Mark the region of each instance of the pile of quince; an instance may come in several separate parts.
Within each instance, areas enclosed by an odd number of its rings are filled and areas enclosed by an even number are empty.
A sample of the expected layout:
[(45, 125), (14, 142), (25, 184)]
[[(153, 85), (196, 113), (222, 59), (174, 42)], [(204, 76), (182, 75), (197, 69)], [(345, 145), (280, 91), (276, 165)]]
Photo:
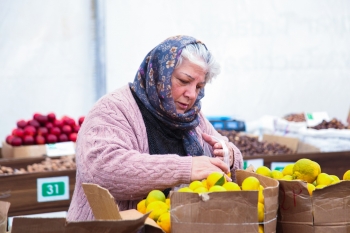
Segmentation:
[(150, 213), (148, 217), (152, 219), (156, 222), (159, 227), (161, 227), (164, 232), (169, 233), (171, 232), (170, 209), (170, 199), (165, 197), (164, 193), (162, 191), (158, 190), (152, 190), (152, 191), (148, 193), (146, 199), (141, 200), (137, 205), (137, 210), (142, 213), (144, 214), (150, 212)]
[(282, 171), (275, 170), (271, 171), (267, 166), (261, 166), (256, 169), (256, 173), (262, 175), (275, 179), (280, 180), (299, 180), (307, 182), (307, 186), (309, 194), (311, 195), (315, 189), (321, 189), (325, 187), (342, 181), (343, 180), (350, 180), (350, 170), (346, 171), (343, 176), (342, 180), (337, 176), (321, 172), (321, 168), (318, 163), (309, 159), (303, 158), (295, 162), (284, 167)]

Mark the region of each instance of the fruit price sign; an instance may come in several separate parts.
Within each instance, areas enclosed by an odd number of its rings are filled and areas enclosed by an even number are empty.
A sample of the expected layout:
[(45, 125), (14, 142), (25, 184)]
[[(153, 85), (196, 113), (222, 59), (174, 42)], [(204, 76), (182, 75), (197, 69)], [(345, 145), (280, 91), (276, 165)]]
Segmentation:
[(319, 124), (324, 120), (329, 121), (329, 116), (327, 112), (315, 112), (311, 113), (305, 113), (305, 117), (307, 125), (307, 126), (311, 127), (315, 126)]
[(75, 153), (75, 149), (74, 142), (59, 142), (61, 143), (50, 144), (46, 144), (46, 152), (47, 156), (57, 156), (70, 155), (74, 155)]
[(37, 198), (38, 202), (45, 202), (54, 201), (65, 200), (69, 200), (69, 177), (67, 176), (62, 176), (60, 177), (41, 178), (37, 179)]
[(253, 169), (257, 169), (259, 167), (264, 165), (264, 160), (262, 159), (252, 159), (248, 160), (244, 160), (243, 163), (243, 168), (244, 170), (250, 166), (251, 165), (255, 168)]

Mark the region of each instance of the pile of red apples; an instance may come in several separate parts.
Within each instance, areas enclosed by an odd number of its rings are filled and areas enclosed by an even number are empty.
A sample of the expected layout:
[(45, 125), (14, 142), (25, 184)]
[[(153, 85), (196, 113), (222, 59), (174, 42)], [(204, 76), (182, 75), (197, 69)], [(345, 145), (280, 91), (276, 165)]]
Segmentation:
[(84, 120), (84, 116), (80, 117), (77, 122), (72, 118), (68, 116), (64, 116), (60, 119), (56, 118), (55, 113), (49, 113), (48, 115), (44, 115), (39, 113), (35, 113), (32, 119), (28, 120), (21, 120), (17, 121), (17, 128), (12, 130), (12, 134), (6, 137), (6, 142), (10, 145), (14, 146), (31, 145), (35, 145), (50, 144), (60, 142), (64, 142), (71, 141), (75, 142), (77, 138), (77, 134)]

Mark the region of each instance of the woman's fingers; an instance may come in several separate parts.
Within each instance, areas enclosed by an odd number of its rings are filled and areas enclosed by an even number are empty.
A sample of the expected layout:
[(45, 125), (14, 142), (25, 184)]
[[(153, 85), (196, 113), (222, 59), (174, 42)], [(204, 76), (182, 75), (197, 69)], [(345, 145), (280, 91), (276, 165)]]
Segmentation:
[(230, 172), (228, 167), (223, 161), (218, 158), (212, 158), (205, 156), (195, 156), (197, 157), (193, 157), (192, 166), (191, 177), (191, 181), (196, 180), (201, 180), (206, 178), (210, 173), (215, 172), (221, 172), (226, 173)]
[(216, 141), (209, 135), (205, 133), (202, 133), (202, 137), (205, 142), (206, 142), (214, 148), (214, 145), (217, 144), (217, 141)]
[[(217, 158), (222, 159), (220, 160), (224, 160), (225, 153), (223, 148), (222, 147), (221, 143), (218, 143), (214, 145), (213, 150), (213, 155)], [(229, 149), (228, 153), (229, 151), (229, 162), (231, 166), (233, 162), (233, 150), (232, 150), (230, 145), (227, 143), (225, 144), (227, 145)], [(220, 145), (217, 145), (218, 144)]]
[(210, 158), (210, 162), (214, 165), (220, 168), (224, 173), (228, 173), (230, 171), (229, 168), (226, 163), (224, 163), (221, 159), (217, 158)]

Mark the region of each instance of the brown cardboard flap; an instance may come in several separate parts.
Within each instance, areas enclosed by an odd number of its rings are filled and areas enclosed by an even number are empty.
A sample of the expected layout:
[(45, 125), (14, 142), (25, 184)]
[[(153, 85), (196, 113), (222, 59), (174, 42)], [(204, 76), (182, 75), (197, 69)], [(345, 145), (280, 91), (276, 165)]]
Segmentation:
[(278, 222), (276, 232), (281, 233), (315, 233), (314, 228), (312, 225), (299, 224), (295, 224), (285, 223)]
[[(276, 219), (278, 207), (279, 184), (277, 180), (257, 174), (253, 172), (248, 172), (244, 170), (237, 170), (236, 173), (237, 183), (241, 186), (242, 183), (244, 179), (250, 176), (253, 176), (257, 178), (260, 182), (260, 183), (264, 188), (263, 192), (264, 196), (265, 218), (264, 222), (274, 221), (274, 225), (277, 223), (273, 220)], [(251, 191), (254, 192), (259, 193), (256, 191)], [(244, 192), (248, 192), (246, 191), (241, 191)]]
[(298, 147), (299, 139), (297, 138), (287, 137), (283, 136), (271, 135), (267, 134), (263, 134), (263, 139), (261, 140), (271, 143), (277, 143), (283, 145), (284, 145), (292, 150), (294, 154), (297, 151)]
[[(22, 232), (31, 233), (45, 233), (49, 232), (56, 233), (65, 233), (69, 231), (65, 231), (65, 225), (66, 221), (65, 218), (30, 218), (14, 217), (13, 219), (11, 233), (24, 233)], [(77, 233), (81, 233), (85, 231), (76, 231)]]
[(221, 232), (242, 232), (243, 229), (247, 232), (257, 232), (257, 213), (257, 205), (258, 199), (257, 192), (251, 191), (235, 191), (230, 192), (221, 192), (197, 194), (197, 193), (170, 192), (171, 206), (171, 213), (172, 233), (183, 232), (199, 233), (206, 232), (218, 232), (219, 228)]
[(342, 182), (332, 185), (328, 186), (322, 189), (316, 190), (313, 193), (314, 220), (314, 225), (330, 225), (328, 226), (336, 225), (345, 225), (350, 224), (350, 181), (340, 181)]
[(312, 225), (313, 223), (312, 205), (312, 201), (307, 189), (307, 185), (306, 182), (298, 181), (289, 181), (279, 180), (279, 221), (286, 223), (290, 223), (307, 224)]
[[(116, 205), (113, 197), (108, 190), (94, 184), (83, 184), (83, 188), (93, 212), (95, 216), (99, 220), (87, 221), (66, 222), (66, 219), (62, 218), (27, 218), (15, 217), (13, 221), (12, 233), (20, 233), (24, 232), (31, 233), (46, 233), (50, 232), (55, 233), (92, 233), (99, 232), (128, 233), (135, 233), (145, 225), (145, 222), (148, 217), (149, 213), (143, 215), (135, 209), (128, 210), (119, 212), (118, 206)], [(162, 233), (162, 230), (158, 227), (148, 223), (146, 233)]]
[(85, 232), (93, 233), (98, 232), (103, 232), (124, 233), (128, 232), (132, 233), (137, 232), (144, 226), (144, 223), (148, 215), (144, 215), (137, 219), (123, 220), (99, 220), (79, 222), (68, 222), (66, 226), (66, 232), (64, 233), (70, 232), (68, 233)]
[(13, 220), (13, 225), (11, 233), (24, 233), (22, 232), (31, 233), (88, 233), (105, 232), (122, 233), (126, 232), (131, 233), (136, 233), (144, 224), (145, 218), (147, 218), (147, 215), (143, 215), (141, 218), (132, 220), (115, 221), (111, 220), (106, 221), (98, 220), (92, 221), (70, 222), (66, 223), (66, 220), (63, 218), (29, 218), (15, 217)]
[(93, 213), (95, 217), (95, 219), (104, 220), (118, 220), (122, 219), (121, 215), (120, 215), (118, 206), (117, 206), (113, 197), (109, 192), (108, 190), (99, 186), (95, 184), (91, 184), (83, 183), (82, 186)]
[(8, 211), (10, 207), (10, 203), (8, 202), (0, 201), (0, 233), (5, 233), (7, 228), (7, 223)]
[(315, 226), (314, 228), (314, 232), (317, 233), (349, 233), (350, 231), (350, 224), (346, 225), (338, 226)]

